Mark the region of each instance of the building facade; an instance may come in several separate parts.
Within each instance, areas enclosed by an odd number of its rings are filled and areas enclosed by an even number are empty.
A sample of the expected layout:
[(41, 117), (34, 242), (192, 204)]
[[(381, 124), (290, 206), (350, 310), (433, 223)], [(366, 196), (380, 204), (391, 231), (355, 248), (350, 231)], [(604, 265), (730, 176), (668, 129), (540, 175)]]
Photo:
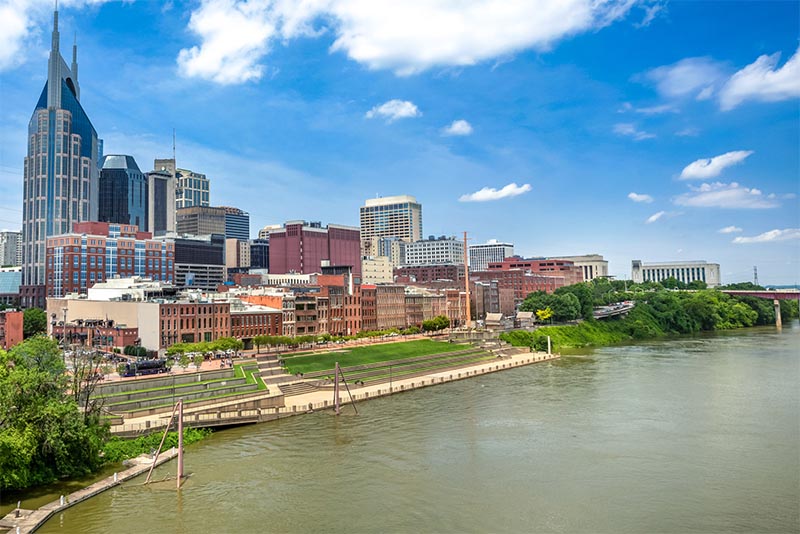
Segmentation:
[(195, 206), (197, 205), (178, 209), (176, 213), (176, 229), (178, 234), (183, 235), (201, 236), (205, 235), (216, 234), (225, 235), (226, 229), (226, 215), (225, 208), (218, 207), (200, 206)]
[(0, 347), (5, 350), (9, 349), (23, 341), (23, 312), (14, 310), (4, 310), (0, 312)]
[(126, 155), (106, 155), (102, 158), (99, 181), (99, 198), (98, 221), (126, 225), (134, 225), (141, 230), (148, 231), (148, 185), (146, 177), (140, 170), (133, 157)]
[(384, 256), (378, 256), (376, 257), (362, 259), (362, 283), (368, 284), (389, 283), (394, 282), (392, 266), (388, 258)]
[(661, 282), (668, 279), (673, 278), (683, 283), (688, 284), (694, 281), (702, 281), (709, 287), (721, 286), (720, 265), (715, 263), (709, 263), (703, 260), (697, 261), (666, 262), (654, 263), (644, 263), (640, 260), (633, 260), (631, 278), (634, 283), (653, 282)]
[(170, 173), (158, 170), (146, 174), (147, 186), (147, 228), (155, 237), (176, 231), (176, 178)]
[(422, 283), (447, 280), (457, 283), (464, 279), (464, 267), (462, 262), (461, 266), (451, 264), (439, 265), (402, 266), (394, 269), (394, 274), (398, 283), (418, 282)]
[(608, 265), (608, 261), (605, 260), (602, 255), (594, 254), (586, 255), (549, 257), (548, 260), (564, 260), (573, 262), (574, 265), (582, 269), (584, 281), (589, 281), (598, 278), (606, 278), (609, 276)]
[(217, 234), (207, 236), (182, 237), (174, 239), (175, 253), (175, 286), (183, 288), (193, 288), (210, 291), (214, 290), (225, 282), (225, 235)]
[(457, 265), (464, 265), (464, 243), (454, 237), (448, 237), (442, 236), (437, 239), (430, 235), (429, 239), (416, 241), (405, 245), (405, 265), (444, 265), (448, 264)]
[(351, 227), (331, 224), (324, 228), (319, 222), (289, 221), (279, 230), (269, 231), (269, 269), (271, 274), (296, 273), (307, 274), (321, 272), (322, 266), (326, 263), (331, 266), (350, 266), (354, 275), (361, 276), (361, 263), (359, 229)]
[(234, 207), (224, 206), (220, 208), (223, 209), (225, 214), (225, 237), (247, 241), (250, 239), (250, 220), (249, 213)]
[(268, 273), (269, 267), (269, 239), (255, 239), (250, 241), (250, 265), (251, 269), (263, 270)]
[(514, 245), (510, 243), (502, 243), (495, 240), (489, 240), (487, 243), (471, 245), (468, 246), (469, 262), (469, 271), (478, 271), (487, 270), (489, 262), (501, 262), (506, 258), (514, 256)]
[(360, 208), (360, 224), (363, 256), (377, 256), (376, 249), (376, 239), (383, 237), (397, 237), (407, 242), (419, 241), (422, 237), (422, 207), (413, 196), (401, 195), (366, 200), (365, 205)]
[(573, 262), (567, 260), (538, 258), (528, 259), (516, 256), (506, 259), (501, 262), (490, 262), (487, 271), (492, 272), (498, 271), (517, 270), (517, 269), (538, 274), (546, 274), (563, 277), (566, 285), (576, 284), (584, 281), (582, 268), (575, 266)]
[(0, 232), (0, 262), (2, 262), (2, 267), (6, 267), (19, 266), (20, 255), (22, 244), (22, 236), (21, 232), (5, 231)]
[[(98, 192), (98, 168), (99, 144), (97, 134), (81, 104), (78, 80), (77, 47), (73, 46), (72, 64), (69, 68), (60, 53), (60, 36), (58, 26), (58, 11), (55, 11), (47, 80), (28, 125), (27, 155), (24, 161), (23, 208), (23, 285), (43, 288), (46, 282), (46, 252), (47, 238), (54, 235), (71, 232), (73, 222), (97, 220)], [(44, 290), (30, 289), (21, 293), (25, 298), (24, 306), (34, 305), (43, 306)], [(37, 302), (27, 302), (32, 296)]]
[(48, 298), (59, 298), (70, 293), (85, 294), (94, 284), (118, 277), (145, 277), (170, 283), (174, 281), (175, 259), (174, 243), (170, 240), (154, 240), (149, 232), (140, 232), (135, 225), (124, 225), (99, 222), (74, 223), (73, 233), (57, 235), (47, 239), (47, 269), (46, 290)]

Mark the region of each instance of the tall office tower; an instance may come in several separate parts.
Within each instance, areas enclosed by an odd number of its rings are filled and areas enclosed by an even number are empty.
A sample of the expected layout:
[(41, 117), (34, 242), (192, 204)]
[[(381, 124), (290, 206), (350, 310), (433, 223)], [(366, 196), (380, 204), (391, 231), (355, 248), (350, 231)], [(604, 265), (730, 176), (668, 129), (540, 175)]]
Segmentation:
[(468, 249), (469, 255), (469, 271), (483, 271), (487, 269), (489, 262), (501, 262), (508, 257), (514, 256), (514, 246), (510, 243), (501, 243), (493, 239), (484, 244), (469, 245)]
[(21, 232), (7, 231), (2, 231), (0, 234), (0, 265), (4, 267), (9, 266), (18, 266), (19, 252), (21, 245)]
[(225, 232), (226, 238), (232, 238), (245, 241), (249, 240), (249, 228), (250, 220), (249, 213), (234, 207), (223, 206), (221, 208), (225, 210)]
[(23, 213), (23, 285), (21, 289), (21, 304), (25, 306), (44, 305), (46, 242), (48, 236), (71, 231), (73, 222), (96, 220), (98, 212), (98, 140), (97, 133), (80, 103), (80, 90), (78, 82), (77, 45), (73, 45), (72, 65), (68, 67), (59, 50), (58, 11), (55, 11), (51, 47), (48, 63), (48, 77), (28, 126), (27, 153), (24, 163)]
[(185, 208), (181, 208), (177, 210), (176, 221), (177, 232), (182, 235), (193, 235), (197, 236), (215, 234), (225, 235), (226, 227), (225, 212), (224, 208), (216, 207), (193, 206)]
[(181, 208), (195, 206), (210, 206), (210, 180), (203, 174), (197, 173), (186, 169), (176, 168), (176, 164), (175, 159), (155, 159), (154, 164), (155, 170), (170, 173), (176, 177), (176, 208)]
[(413, 196), (403, 195), (365, 200), (365, 205), (360, 208), (361, 248), (363, 256), (377, 256), (377, 243), (376, 238), (387, 237), (398, 237), (407, 242), (412, 242), (420, 240), (422, 236), (422, 207)]
[(99, 182), (99, 198), (98, 221), (128, 225), (134, 225), (143, 231), (148, 231), (147, 203), (148, 199), (147, 181), (132, 156), (124, 155), (107, 155), (102, 158)]
[(147, 229), (156, 236), (176, 231), (176, 180), (170, 172), (156, 170), (146, 174), (147, 184)]

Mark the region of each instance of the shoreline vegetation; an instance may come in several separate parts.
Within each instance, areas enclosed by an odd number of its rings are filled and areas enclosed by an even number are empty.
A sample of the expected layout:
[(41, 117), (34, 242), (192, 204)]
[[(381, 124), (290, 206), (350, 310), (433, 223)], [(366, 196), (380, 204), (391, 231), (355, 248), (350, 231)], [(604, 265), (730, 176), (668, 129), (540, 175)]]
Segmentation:
[[(559, 288), (554, 294), (532, 293), (521, 306), (522, 310), (535, 312), (538, 318), (545, 317), (563, 321), (580, 321), (576, 324), (541, 326), (532, 331), (518, 330), (502, 333), (499, 338), (515, 346), (529, 346), (536, 350), (546, 350), (548, 335), (554, 350), (573, 348), (608, 346), (626, 342), (702, 332), (717, 331), (775, 324), (775, 310), (771, 301), (754, 297), (725, 294), (715, 289), (696, 289), (692, 291), (675, 291), (675, 283), (648, 283), (636, 285), (619, 281), (601, 280)], [(626, 316), (597, 321), (591, 314), (593, 307), (618, 303), (632, 300), (636, 305)], [(780, 311), (784, 323), (798, 318), (798, 303), (794, 301), (781, 301)], [(764, 289), (745, 282), (724, 287), (728, 289)]]

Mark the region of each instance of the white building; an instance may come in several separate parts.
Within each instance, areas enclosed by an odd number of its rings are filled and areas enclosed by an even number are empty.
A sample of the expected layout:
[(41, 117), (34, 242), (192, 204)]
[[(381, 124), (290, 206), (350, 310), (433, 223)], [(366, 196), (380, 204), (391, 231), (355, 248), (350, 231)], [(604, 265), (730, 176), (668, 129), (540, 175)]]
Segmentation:
[(674, 278), (686, 284), (698, 280), (705, 282), (708, 287), (716, 287), (721, 284), (720, 265), (715, 263), (708, 263), (704, 260), (700, 261), (667, 262), (653, 263), (644, 263), (640, 260), (633, 260), (631, 278), (634, 283), (651, 282), (660, 282), (670, 278)]
[(494, 239), (490, 239), (487, 243), (481, 244), (469, 245), (468, 249), (469, 255), (469, 271), (482, 271), (487, 270), (489, 262), (501, 262), (508, 257), (514, 256), (514, 245), (510, 243), (501, 243)]
[(448, 237), (442, 236), (438, 238), (431, 237), (426, 240), (422, 240), (407, 244), (405, 248), (405, 265), (443, 265), (447, 264), (456, 265), (464, 265), (464, 243), (454, 237)]
[(273, 224), (271, 225), (267, 225), (260, 229), (258, 233), (258, 239), (265, 240), (269, 240), (269, 233), (272, 231), (279, 231), (283, 229), (283, 225), (277, 224)]
[(586, 255), (550, 257), (548, 259), (572, 261), (575, 266), (581, 267), (583, 271), (584, 281), (589, 281), (598, 278), (608, 277), (608, 261), (604, 260), (603, 255), (593, 254)]
[(393, 266), (387, 256), (379, 256), (378, 257), (366, 258), (362, 258), (362, 284), (370, 284), (393, 283)]

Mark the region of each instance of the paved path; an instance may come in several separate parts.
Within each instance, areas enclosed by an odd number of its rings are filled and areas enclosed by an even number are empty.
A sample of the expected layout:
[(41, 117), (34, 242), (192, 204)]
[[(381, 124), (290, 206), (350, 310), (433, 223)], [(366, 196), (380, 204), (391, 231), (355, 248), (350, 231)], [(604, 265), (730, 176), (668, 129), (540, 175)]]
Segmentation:
[[(115, 474), (91, 485), (68, 495), (63, 498), (43, 506), (36, 510), (16, 509), (0, 520), (0, 530), (4, 529), (13, 534), (27, 534), (33, 532), (53, 515), (89, 498), (142, 474), (148, 471), (153, 463), (151, 458), (145, 454), (130, 461), (135, 464), (124, 471)], [(161, 465), (177, 456), (177, 449), (174, 448), (161, 453), (157, 460), (156, 465)]]

